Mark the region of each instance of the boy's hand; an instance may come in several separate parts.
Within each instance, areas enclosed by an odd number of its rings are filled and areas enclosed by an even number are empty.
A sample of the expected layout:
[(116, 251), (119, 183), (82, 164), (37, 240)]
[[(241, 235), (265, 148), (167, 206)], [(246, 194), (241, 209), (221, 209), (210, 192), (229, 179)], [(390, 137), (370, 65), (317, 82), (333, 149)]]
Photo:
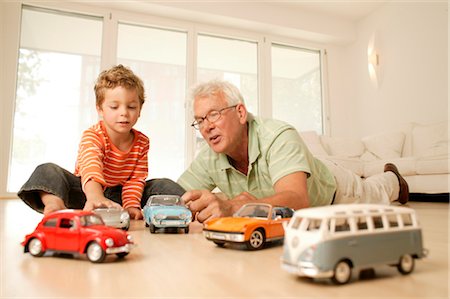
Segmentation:
[(117, 208), (121, 209), (121, 206), (117, 203), (112, 201), (105, 197), (101, 197), (101, 198), (92, 199), (88, 199), (86, 202), (83, 210), (88, 211), (92, 211), (93, 209), (105, 207), (108, 208)]
[(139, 208), (133, 207), (129, 207), (131, 208), (127, 208), (127, 210), (130, 216), (130, 219), (139, 220), (143, 219), (143, 215), (141, 209)]

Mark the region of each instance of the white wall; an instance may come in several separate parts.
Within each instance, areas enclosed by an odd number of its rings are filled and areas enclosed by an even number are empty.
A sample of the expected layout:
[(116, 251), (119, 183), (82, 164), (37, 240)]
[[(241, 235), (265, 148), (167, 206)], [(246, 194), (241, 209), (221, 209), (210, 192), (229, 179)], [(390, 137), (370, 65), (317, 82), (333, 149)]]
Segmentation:
[[(360, 137), (371, 134), (404, 128), (408, 122), (429, 123), (448, 119), (448, 18), (447, 3), (396, 3), (383, 6), (357, 24), (357, 39), (354, 43), (335, 52), (330, 65), (330, 88), (332, 112), (332, 135)], [(378, 89), (374, 87), (369, 78), (367, 67), (367, 46), (373, 34), (377, 34), (379, 51), (381, 80)]]

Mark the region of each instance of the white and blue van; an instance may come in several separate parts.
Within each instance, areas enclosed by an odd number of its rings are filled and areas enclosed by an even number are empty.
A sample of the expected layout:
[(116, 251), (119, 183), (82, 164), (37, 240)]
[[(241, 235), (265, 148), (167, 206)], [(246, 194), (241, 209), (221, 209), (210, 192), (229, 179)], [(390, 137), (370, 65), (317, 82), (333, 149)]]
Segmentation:
[(285, 227), (285, 238), (283, 247), (282, 268), (293, 274), (314, 278), (330, 278), (335, 284), (346, 284), (351, 278), (353, 268), (366, 269), (380, 264), (395, 265), (401, 274), (408, 274), (413, 271), (415, 259), (419, 259), (427, 255), (427, 251), (423, 247), (421, 230), (414, 210), (406, 207), (370, 204), (340, 204), (336, 205), (303, 209), (297, 211)]

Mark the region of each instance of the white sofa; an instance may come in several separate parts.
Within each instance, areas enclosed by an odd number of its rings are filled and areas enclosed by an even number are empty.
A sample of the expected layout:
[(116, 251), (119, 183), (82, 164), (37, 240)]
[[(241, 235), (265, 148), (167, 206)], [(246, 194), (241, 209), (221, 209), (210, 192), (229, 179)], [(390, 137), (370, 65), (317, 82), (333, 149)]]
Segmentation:
[(398, 168), (401, 174), (409, 184), (410, 193), (436, 194), (449, 193), (449, 184), (450, 180), (449, 169), (449, 148), (448, 125), (445, 121), (426, 125), (414, 123), (407, 125), (405, 129), (365, 137), (361, 139), (354, 139), (324, 136), (319, 136), (315, 131), (299, 132), (313, 154), (320, 159), (329, 159), (350, 169), (363, 178), (383, 172), (384, 165), (389, 162), (394, 163)]

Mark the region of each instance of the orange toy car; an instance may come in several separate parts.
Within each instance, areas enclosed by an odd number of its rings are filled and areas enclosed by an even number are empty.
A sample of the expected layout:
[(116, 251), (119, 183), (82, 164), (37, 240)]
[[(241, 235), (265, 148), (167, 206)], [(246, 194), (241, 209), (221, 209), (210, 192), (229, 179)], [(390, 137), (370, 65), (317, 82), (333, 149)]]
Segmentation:
[(260, 249), (264, 246), (266, 242), (284, 239), (284, 235), (283, 222), (289, 222), (294, 212), (292, 209), (285, 207), (274, 207), (269, 204), (257, 203), (243, 205), (232, 217), (225, 217), (213, 219), (206, 222), (203, 232), (205, 237), (222, 248), (227, 243), (245, 243), (246, 247), (251, 250), (255, 250)]

